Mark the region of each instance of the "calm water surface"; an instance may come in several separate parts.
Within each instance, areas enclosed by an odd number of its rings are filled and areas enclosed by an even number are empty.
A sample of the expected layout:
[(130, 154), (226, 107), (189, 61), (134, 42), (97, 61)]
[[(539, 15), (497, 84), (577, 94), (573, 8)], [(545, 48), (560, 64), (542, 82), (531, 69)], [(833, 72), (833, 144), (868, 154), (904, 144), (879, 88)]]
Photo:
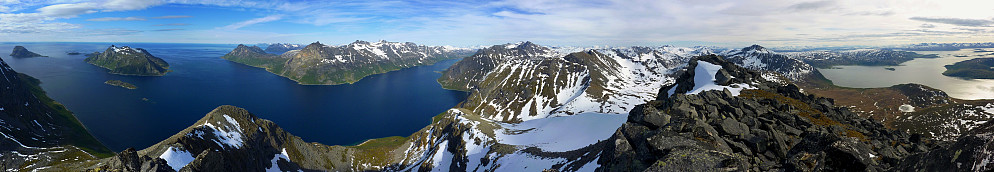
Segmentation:
[[(920, 54), (938, 54), (940, 58), (930, 59), (916, 59), (903, 63), (898, 66), (887, 66), (897, 69), (894, 71), (887, 70), (882, 66), (837, 66), (842, 69), (818, 69), (822, 73), (836, 85), (847, 87), (863, 88), (886, 87), (899, 84), (910, 83), (916, 83), (925, 85), (945, 91), (952, 97), (963, 99), (994, 99), (994, 80), (986, 79), (964, 79), (942, 75), (941, 73), (945, 71), (944, 65), (949, 65), (961, 61), (977, 58), (994, 58), (991, 52), (974, 52), (974, 49), (962, 49), (958, 51), (915, 51)], [(966, 57), (956, 57), (957, 55)]]
[[(99, 140), (117, 152), (128, 147), (143, 148), (156, 143), (191, 125), (217, 106), (232, 105), (244, 108), (258, 116), (273, 121), (289, 132), (306, 140), (332, 145), (353, 144), (366, 139), (390, 136), (406, 136), (431, 123), (431, 117), (443, 112), (466, 98), (467, 93), (442, 89), (436, 81), (442, 71), (458, 60), (448, 60), (429, 66), (416, 67), (367, 77), (354, 84), (327, 86), (306, 86), (260, 69), (231, 62), (218, 58), (233, 49), (236, 45), (197, 44), (116, 43), (0, 43), (0, 50), (9, 51), (16, 45), (22, 45), (34, 52), (51, 57), (27, 58), (12, 58), (3, 53), (1, 57), (15, 70), (40, 79), (49, 96), (67, 106)], [(67, 51), (89, 52), (102, 51), (112, 44), (147, 49), (150, 53), (167, 61), (173, 71), (162, 77), (125, 76), (108, 74), (105, 69), (85, 63), (83, 55), (66, 55)], [(105, 80), (120, 80), (134, 84), (139, 89), (131, 90), (104, 84)]]

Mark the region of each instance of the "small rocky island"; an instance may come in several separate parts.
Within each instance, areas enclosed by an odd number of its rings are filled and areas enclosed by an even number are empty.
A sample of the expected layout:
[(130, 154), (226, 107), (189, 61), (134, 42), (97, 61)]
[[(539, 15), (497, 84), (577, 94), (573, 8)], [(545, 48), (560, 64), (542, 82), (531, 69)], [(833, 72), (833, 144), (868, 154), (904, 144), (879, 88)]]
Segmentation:
[(137, 87), (132, 84), (123, 81), (117, 80), (109, 80), (104, 82), (104, 83), (110, 85), (117, 86), (129, 89), (137, 89)]
[(958, 62), (951, 65), (945, 65), (946, 70), (942, 75), (957, 77), (973, 79), (994, 79), (994, 58), (978, 58), (974, 59)]
[(101, 53), (97, 52), (90, 54), (83, 60), (88, 63), (108, 69), (110, 74), (149, 76), (162, 76), (169, 72), (169, 64), (162, 59), (154, 56), (144, 49), (140, 48), (132, 48), (127, 46), (119, 47), (112, 45)]
[(15, 46), (13, 49), (11, 54), (9, 55), (12, 57), (20, 58), (33, 57), (48, 57), (30, 51), (25, 48), (26, 47), (20, 46)]

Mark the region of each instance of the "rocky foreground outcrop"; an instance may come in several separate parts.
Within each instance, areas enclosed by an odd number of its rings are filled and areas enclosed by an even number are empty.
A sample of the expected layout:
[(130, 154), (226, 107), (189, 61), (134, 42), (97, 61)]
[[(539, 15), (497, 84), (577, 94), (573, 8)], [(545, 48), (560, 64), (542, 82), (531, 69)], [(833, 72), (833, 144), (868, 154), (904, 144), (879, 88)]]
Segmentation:
[(154, 56), (144, 49), (140, 48), (132, 48), (127, 46), (119, 47), (112, 45), (101, 53), (95, 53), (87, 55), (88, 57), (84, 59), (85, 62), (104, 68), (109, 69), (111, 74), (149, 76), (162, 76), (169, 72), (169, 64), (162, 59)]
[(20, 46), (15, 46), (13, 49), (11, 54), (9, 55), (12, 57), (20, 58), (33, 57), (48, 57), (30, 51), (25, 48), (26, 47)]
[[(845, 108), (836, 107), (831, 99), (822, 98), (803, 93), (793, 84), (784, 85), (767, 81), (756, 72), (746, 70), (714, 55), (700, 57), (692, 61), (684, 74), (673, 84), (662, 88), (659, 99), (636, 107), (630, 114), (628, 122), (622, 125), (611, 139), (600, 160), (600, 170), (611, 171), (707, 171), (711, 170), (730, 171), (767, 171), (776, 170), (799, 171), (872, 171), (893, 170), (906, 157), (915, 153), (922, 153), (934, 146), (916, 136), (886, 128), (880, 123), (862, 118)], [(731, 86), (718, 90), (693, 92), (705, 83), (699, 83), (703, 74), (699, 70), (694, 71), (701, 62), (720, 66), (713, 81), (717, 86)], [(735, 84), (750, 88), (736, 91)]]

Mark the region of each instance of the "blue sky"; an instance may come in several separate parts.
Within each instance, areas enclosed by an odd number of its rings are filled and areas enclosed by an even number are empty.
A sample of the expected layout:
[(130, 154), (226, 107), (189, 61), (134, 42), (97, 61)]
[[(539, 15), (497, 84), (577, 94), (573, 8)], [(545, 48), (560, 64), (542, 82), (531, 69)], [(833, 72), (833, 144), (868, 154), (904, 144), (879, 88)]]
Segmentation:
[(0, 0), (0, 42), (26, 42), (49, 41), (72, 42), (167, 42), (190, 43), (270, 43), (274, 42), (343, 44), (358, 40), (383, 40), (412, 42), (431, 45), (478, 46), (529, 40), (544, 45), (588, 46), (679, 45), (744, 46), (754, 44), (777, 46), (891, 45), (925, 42), (994, 42), (994, 1), (972, 0), (731, 0), (548, 0), (448, 1), (422, 0), (366, 1), (143, 0)]

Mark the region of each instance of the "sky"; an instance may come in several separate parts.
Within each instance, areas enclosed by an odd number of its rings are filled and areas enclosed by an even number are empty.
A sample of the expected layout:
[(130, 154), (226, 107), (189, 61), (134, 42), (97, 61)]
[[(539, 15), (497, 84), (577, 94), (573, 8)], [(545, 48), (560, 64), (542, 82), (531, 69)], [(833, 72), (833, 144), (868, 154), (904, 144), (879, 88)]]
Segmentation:
[(767, 46), (845, 46), (854, 45), (875, 46), (935, 42), (994, 42), (994, 1), (986, 0), (592, 0), (500, 0), (496, 1), (456, 0), (343, 1), (327, 0), (312, 1), (282, 0), (261, 1), (251, 0), (0, 0), (0, 42), (159, 42), (182, 43), (309, 43), (317, 41), (328, 44), (345, 44), (356, 40), (412, 42), (428, 45), (447, 45), (467, 47), (530, 41), (543, 45), (574, 46), (595, 46), (670, 45), (745, 46), (756, 44)]

